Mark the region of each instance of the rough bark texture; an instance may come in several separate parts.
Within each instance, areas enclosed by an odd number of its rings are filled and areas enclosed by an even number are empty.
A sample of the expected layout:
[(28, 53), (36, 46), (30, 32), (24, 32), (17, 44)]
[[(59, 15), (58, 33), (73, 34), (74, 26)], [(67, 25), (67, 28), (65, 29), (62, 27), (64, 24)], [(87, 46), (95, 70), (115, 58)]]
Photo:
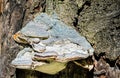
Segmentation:
[[(60, 18), (60, 20), (73, 27), (77, 30), (84, 36), (87, 38), (87, 39), (93, 46), (95, 50), (95, 55), (97, 55), (97, 59), (99, 57), (101, 53), (105, 53), (105, 57), (110, 61), (104, 61), (110, 63), (111, 65), (111, 60), (114, 61), (113, 65), (114, 67), (116, 59), (120, 56), (120, 0), (4, 0), (0, 0), (0, 37), (0, 64), (0, 78), (11, 78), (15, 77), (15, 68), (12, 68), (10, 65), (11, 60), (13, 59), (21, 48), (16, 44), (12, 38), (12, 35), (19, 30), (29, 21), (33, 18), (35, 14), (42, 12), (47, 12), (45, 13), (51, 14), (54, 12), (56, 12)], [(66, 69), (59, 73), (53, 76), (48, 75), (41, 73), (36, 72), (27, 70), (17, 70), (16, 75), (17, 73), (17, 78), (88, 78), (87, 76), (88, 70), (82, 69), (82, 68), (75, 65), (73, 64), (75, 63), (70, 63)], [(118, 63), (119, 67), (120, 63)], [(23, 72), (20, 74), (18, 73)], [(23, 77), (20, 76), (23, 75)]]
[(80, 14), (78, 20), (79, 18), (78, 27), (79, 27), (82, 34), (85, 35), (90, 42), (91, 43), (94, 45), (96, 55), (97, 54), (101, 54), (99, 53), (104, 52), (106, 53), (106, 57), (110, 59), (111, 60), (115, 60), (120, 54), (120, 41), (119, 43), (120, 39), (120, 27), (119, 23), (120, 17), (119, 19), (120, 15), (120, 1), (118, 0), (91, 0), (90, 5), (91, 6), (84, 6), (87, 8), (84, 8), (82, 12), (78, 13)]
[[(11, 78), (14, 74), (15, 68), (12, 68), (10, 65), (11, 60), (14, 58), (19, 50), (18, 44), (17, 46), (12, 38), (12, 35), (19, 30), (22, 26), (23, 17), (24, 13), (23, 5), (17, 3), (16, 1), (12, 0), (8, 2), (5, 0), (3, 3), (4, 8), (2, 9), (4, 9), (2, 14), (1, 17), (2, 23), (0, 32), (1, 34), (1, 41), (0, 39), (1, 45), (0, 64), (0, 78)], [(22, 1), (24, 4), (24, 0)]]

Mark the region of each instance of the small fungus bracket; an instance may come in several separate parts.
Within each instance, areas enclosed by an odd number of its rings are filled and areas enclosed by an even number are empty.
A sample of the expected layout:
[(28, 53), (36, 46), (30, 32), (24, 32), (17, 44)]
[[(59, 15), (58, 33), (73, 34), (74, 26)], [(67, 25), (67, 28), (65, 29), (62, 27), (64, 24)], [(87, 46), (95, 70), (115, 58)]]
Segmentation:
[[(27, 48), (25, 48), (19, 52), (15, 59), (11, 63), (13, 67), (23, 69), (30, 69), (39, 71), (44, 73), (51, 74), (55, 74), (64, 69), (69, 61), (71, 61), (83, 59), (87, 58), (89, 56), (93, 55), (94, 50), (90, 44), (86, 39), (86, 38), (82, 36), (73, 28), (69, 26), (68, 26), (62, 22), (57, 18), (56, 19), (56, 14), (53, 15), (51, 17), (49, 16), (45, 13), (41, 13), (41, 14), (37, 16), (24, 27), (19, 31), (15, 34), (13, 36), (14, 40), (19, 43), (28, 44), (31, 46)], [(55, 15), (55, 17), (53, 16)]]

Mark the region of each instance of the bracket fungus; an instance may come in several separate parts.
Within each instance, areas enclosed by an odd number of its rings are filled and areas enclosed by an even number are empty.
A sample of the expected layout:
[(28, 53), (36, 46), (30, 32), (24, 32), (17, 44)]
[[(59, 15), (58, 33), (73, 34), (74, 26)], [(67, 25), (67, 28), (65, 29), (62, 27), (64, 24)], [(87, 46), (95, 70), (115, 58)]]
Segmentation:
[(19, 52), (15, 59), (11, 62), (11, 65), (16, 68), (23, 69), (27, 69), (34, 70), (49, 74), (55, 74), (64, 69), (69, 61), (79, 60), (80, 59), (84, 59), (88, 57), (89, 56), (93, 55), (94, 50), (90, 44), (86, 39), (86, 38), (82, 36), (73, 28), (65, 24), (58, 19), (53, 17), (55, 16), (54, 15), (50, 17), (45, 13), (41, 13), (41, 14), (37, 16), (24, 27), (19, 31), (15, 34), (13, 36), (14, 40), (19, 43), (25, 44), (29, 44), (29, 47), (25, 48)]

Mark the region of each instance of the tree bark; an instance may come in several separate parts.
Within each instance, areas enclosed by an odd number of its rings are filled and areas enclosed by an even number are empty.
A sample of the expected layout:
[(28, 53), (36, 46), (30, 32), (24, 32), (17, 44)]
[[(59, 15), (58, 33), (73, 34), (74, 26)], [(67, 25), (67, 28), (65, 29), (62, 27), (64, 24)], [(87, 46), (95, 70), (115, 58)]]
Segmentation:
[[(16, 44), (12, 38), (12, 35), (16, 32), (21, 29), (23, 20), (22, 20), (24, 16), (22, 15), (24, 15), (24, 11), (25, 11), (23, 7), (23, 5), (17, 3), (16, 1), (12, 0), (10, 1), (4, 0), (2, 4), (4, 8), (3, 9), (2, 13), (0, 17), (1, 17), (1, 23), (2, 25), (0, 26), (1, 28), (0, 32), (1, 34), (1, 40), (0, 38), (1, 45), (0, 64), (0, 78), (12, 78), (13, 75), (14, 77), (15, 69), (16, 68), (12, 68), (10, 65), (12, 59), (15, 58), (16, 54), (18, 53), (19, 49), (18, 45)], [(24, 3), (25, 1), (23, 0), (22, 2)]]
[[(67, 24), (68, 25), (73, 27), (84, 36), (85, 36), (94, 48), (95, 50), (95, 54), (96, 58), (99, 58), (101, 53), (104, 53), (108, 63), (111, 65), (111, 64), (115, 65), (116, 58), (117, 59), (120, 55), (120, 21), (120, 1), (118, 0), (68, 0), (0, 0), (0, 50), (0, 78), (16, 78), (14, 77), (21, 78), (86, 78), (90, 78), (89, 74), (93, 71), (89, 72), (89, 71), (78, 66), (71, 62), (68, 65), (66, 69), (55, 75), (49, 75), (34, 71), (27, 70), (23, 70), (12, 68), (10, 65), (11, 61), (15, 58), (18, 52), (20, 51), (21, 47), (16, 44), (12, 37), (12, 35), (21, 29), (27, 23), (34, 18), (35, 15), (44, 12), (51, 15), (54, 12), (56, 12), (60, 18), (60, 20)], [(110, 62), (114, 61), (114, 63)]]

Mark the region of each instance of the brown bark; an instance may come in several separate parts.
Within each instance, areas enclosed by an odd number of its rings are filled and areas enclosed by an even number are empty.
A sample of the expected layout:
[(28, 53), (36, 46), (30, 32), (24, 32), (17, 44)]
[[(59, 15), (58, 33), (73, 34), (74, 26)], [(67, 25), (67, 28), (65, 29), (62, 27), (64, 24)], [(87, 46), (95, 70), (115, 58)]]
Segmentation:
[[(17, 52), (18, 52), (19, 49), (18, 44), (17, 46), (12, 38), (12, 35), (19, 30), (22, 26), (22, 22), (24, 11), (23, 7), (22, 5), (17, 3), (17, 2), (13, 0), (5, 2), (7, 1), (5, 0), (3, 3), (4, 8), (2, 9), (4, 9), (2, 14), (1, 17), (1, 21), (2, 23), (0, 32), (1, 34), (1, 41), (0, 39), (1, 45), (1, 50), (0, 54), (1, 52), (0, 59), (0, 78), (11, 78), (12, 75), (14, 75), (15, 68), (12, 68), (10, 65), (11, 60), (15, 57)], [(24, 4), (24, 0), (22, 1)]]
[[(88, 41), (92, 44), (95, 49), (95, 53), (99, 59), (99, 55), (103, 52), (106, 54), (105, 58), (109, 59), (109, 64), (110, 64), (112, 59), (115, 62), (118, 57), (119, 55), (120, 57), (120, 47), (119, 49), (120, 43), (120, 25), (119, 27), (120, 21), (120, 5), (120, 1), (118, 0), (71, 0), (0, 0), (0, 50), (0, 78), (14, 78), (15, 76), (15, 68), (12, 68), (10, 65), (11, 60), (14, 59), (21, 48), (16, 44), (12, 38), (12, 35), (19, 30), (28, 22), (33, 18), (35, 14), (42, 12), (45, 12), (51, 15), (54, 10), (57, 13), (60, 18), (60, 20), (64, 22), (68, 25), (72, 26), (77, 29), (80, 33), (86, 37)], [(66, 69), (55, 75), (49, 75), (38, 72), (27, 70), (21, 70), (17, 69), (16, 74), (17, 74), (17, 78), (65, 78), (86, 78), (90, 77), (87, 73), (91, 74), (91, 72), (78, 66), (73, 63), (69, 63)], [(107, 62), (108, 62), (108, 61), (104, 60)], [(119, 63), (118, 66), (120, 65)], [(100, 76), (103, 77), (105, 76)]]

